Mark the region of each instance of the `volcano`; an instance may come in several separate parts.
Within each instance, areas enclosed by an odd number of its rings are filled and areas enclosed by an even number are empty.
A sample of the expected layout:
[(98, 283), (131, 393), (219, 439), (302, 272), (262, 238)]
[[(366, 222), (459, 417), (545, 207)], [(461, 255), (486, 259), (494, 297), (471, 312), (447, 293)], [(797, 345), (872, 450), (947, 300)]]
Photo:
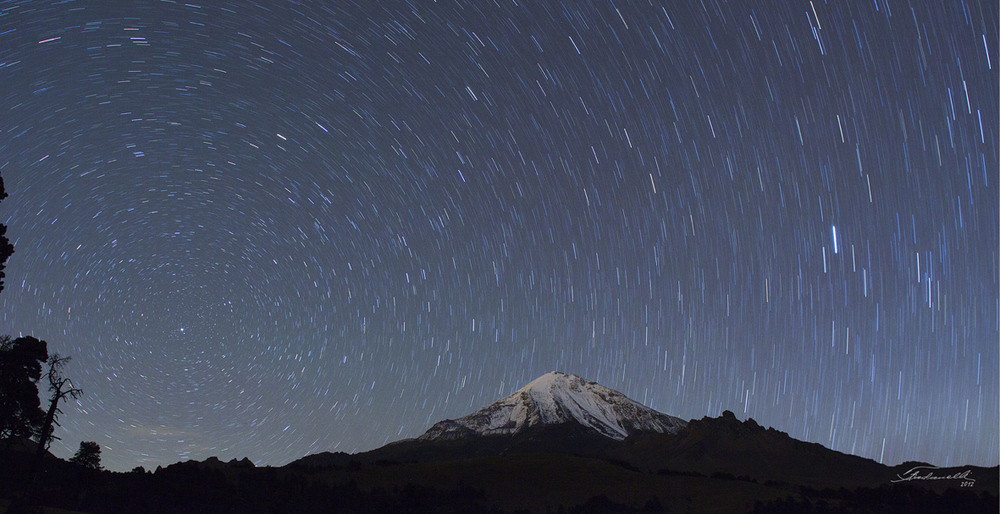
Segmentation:
[(438, 422), (417, 440), (426, 441), (442, 441), (484, 436), (517, 435), (533, 428), (571, 424), (611, 439), (623, 440), (629, 436), (649, 432), (675, 434), (687, 424), (684, 420), (659, 412), (634, 401), (617, 391), (574, 375), (553, 371), (534, 380), (512, 394), (462, 418)]

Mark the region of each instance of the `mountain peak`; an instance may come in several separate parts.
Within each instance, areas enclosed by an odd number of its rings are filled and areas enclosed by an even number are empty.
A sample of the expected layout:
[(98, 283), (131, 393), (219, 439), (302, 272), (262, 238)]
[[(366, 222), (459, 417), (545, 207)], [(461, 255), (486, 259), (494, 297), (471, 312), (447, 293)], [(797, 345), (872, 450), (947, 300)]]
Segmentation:
[(561, 378), (576, 377), (580, 378), (576, 375), (571, 375), (557, 370), (553, 370), (540, 376), (530, 382), (520, 389), (526, 389), (544, 383), (558, 380)]
[(546, 395), (546, 391), (551, 392), (554, 388), (558, 389), (561, 388), (577, 386), (588, 382), (579, 376), (558, 371), (551, 371), (540, 376), (516, 391), (514, 394), (525, 392), (538, 392)]
[(530, 427), (574, 423), (593, 430), (606, 437), (619, 440), (638, 432), (659, 432), (674, 433), (686, 424), (683, 420), (658, 412), (630, 399), (622, 393), (575, 375), (554, 371), (540, 376), (512, 394), (463, 418), (439, 422), (418, 439), (425, 440), (448, 440), (479, 436), (517, 434)]

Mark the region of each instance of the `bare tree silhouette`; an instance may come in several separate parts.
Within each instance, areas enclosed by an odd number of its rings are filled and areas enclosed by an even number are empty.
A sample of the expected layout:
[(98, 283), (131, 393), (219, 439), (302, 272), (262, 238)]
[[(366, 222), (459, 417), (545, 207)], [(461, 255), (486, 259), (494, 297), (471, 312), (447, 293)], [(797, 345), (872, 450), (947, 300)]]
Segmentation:
[(34, 497), (36, 482), (44, 455), (55, 436), (51, 434), (58, 425), (57, 416), (62, 412), (58, 407), (59, 402), (68, 397), (75, 399), (79, 398), (83, 393), (82, 389), (76, 388), (70, 379), (62, 375), (62, 369), (70, 361), (72, 357), (61, 357), (57, 354), (53, 354), (48, 361), (49, 366), (47, 377), (49, 383), (50, 401), (44, 424), (39, 432), (37, 450), (32, 462), (28, 480), (20, 497), (15, 499), (11, 504), (8, 510), (9, 514), (34, 513), (41, 512), (41, 507)]

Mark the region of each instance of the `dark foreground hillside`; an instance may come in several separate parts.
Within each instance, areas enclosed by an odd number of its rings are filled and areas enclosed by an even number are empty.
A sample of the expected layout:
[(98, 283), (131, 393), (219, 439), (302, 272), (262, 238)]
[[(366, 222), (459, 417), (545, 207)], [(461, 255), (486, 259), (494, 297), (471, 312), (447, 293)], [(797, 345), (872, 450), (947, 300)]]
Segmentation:
[[(975, 481), (973, 487), (962, 487), (959, 480), (899, 483), (888, 482), (853, 488), (820, 488), (724, 473), (706, 474), (665, 469), (643, 471), (633, 465), (598, 458), (556, 453), (524, 453), (453, 461), (360, 463), (356, 461), (323, 467), (255, 468), (249, 461), (224, 463), (216, 459), (176, 464), (151, 472), (114, 473), (81, 468), (57, 459), (48, 460), (40, 496), (47, 507), (87, 513), (377, 513), (556, 512), (579, 513), (696, 512), (900, 512), (997, 512), (998, 468), (964, 468)], [(10, 499), (16, 494), (24, 466), (15, 458), (0, 462), (0, 498)], [(1, 513), (7, 501), (0, 501)]]

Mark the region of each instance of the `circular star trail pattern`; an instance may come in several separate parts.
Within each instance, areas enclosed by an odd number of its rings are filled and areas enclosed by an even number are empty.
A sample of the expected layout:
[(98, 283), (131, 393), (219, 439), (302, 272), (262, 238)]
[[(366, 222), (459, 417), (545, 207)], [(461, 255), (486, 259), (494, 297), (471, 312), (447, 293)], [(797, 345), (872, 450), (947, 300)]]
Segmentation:
[(553, 369), (583, 375), (668, 414), (691, 419), (730, 410), (808, 441), (888, 463), (998, 464), (998, 88), (997, 5), (987, 1), (921, 2), (513, 2), (421, 2), (129, 3), (16, 1), (0, 4), (1, 171), (10, 195), (0, 210), (16, 248), (1, 297), (4, 333), (35, 335), (74, 360), (65, 371), (87, 394), (64, 408), (54, 452), (68, 457), (81, 440), (99, 442), (106, 467), (123, 470), (215, 455), (277, 466), (318, 451), (360, 451), (424, 432), (434, 421), (465, 415)]

